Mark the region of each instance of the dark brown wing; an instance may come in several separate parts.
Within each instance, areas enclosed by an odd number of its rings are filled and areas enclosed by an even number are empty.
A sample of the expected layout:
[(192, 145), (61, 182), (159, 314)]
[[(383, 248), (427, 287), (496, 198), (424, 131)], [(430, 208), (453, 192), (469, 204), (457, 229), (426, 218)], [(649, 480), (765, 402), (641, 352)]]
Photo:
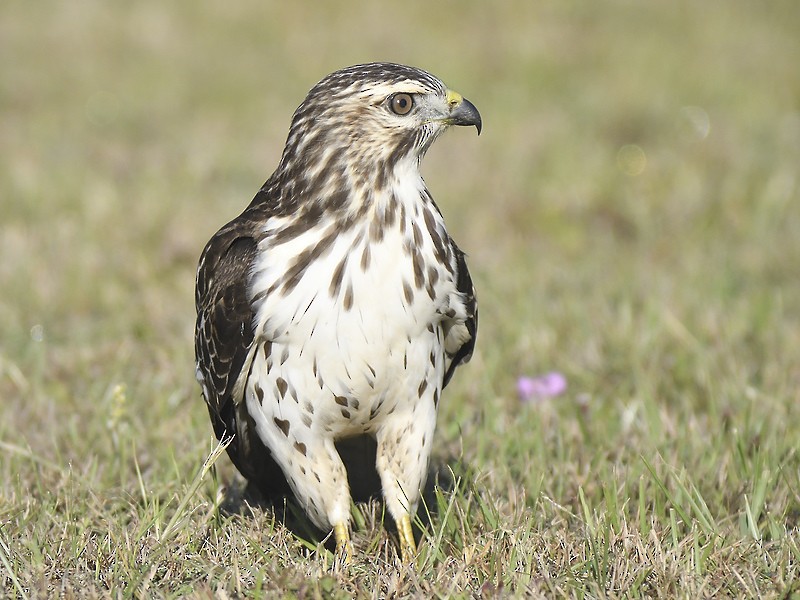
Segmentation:
[(449, 324), (445, 322), (445, 373), (443, 383), (443, 387), (447, 385), (456, 369), (462, 363), (468, 362), (472, 355), (476, 341), (478, 321), (478, 311), (477, 302), (472, 281), (466, 263), (465, 254), (451, 241), (456, 258), (456, 283), (457, 289), (463, 296), (466, 306), (467, 318), (464, 323)]
[(264, 221), (249, 209), (236, 219), (221, 229), (207, 244), (201, 256), (197, 273), (195, 296), (197, 315), (195, 341), (197, 374), (201, 384), (216, 437), (221, 440), (233, 437), (227, 449), (232, 462), (247, 479), (255, 483), (264, 494), (285, 494), (289, 489), (283, 474), (256, 433), (254, 423), (247, 410), (241, 386), (237, 397), (236, 384), (246, 366), (247, 357), (254, 339), (253, 322), (254, 315), (248, 298), (248, 282), (257, 251), (256, 238), (260, 223)]

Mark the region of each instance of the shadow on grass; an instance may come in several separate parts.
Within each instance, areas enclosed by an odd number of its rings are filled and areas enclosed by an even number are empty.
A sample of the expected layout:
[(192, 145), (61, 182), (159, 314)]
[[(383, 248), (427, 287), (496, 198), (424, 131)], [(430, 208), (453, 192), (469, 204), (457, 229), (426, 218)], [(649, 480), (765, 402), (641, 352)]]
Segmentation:
[[(220, 508), (223, 514), (251, 517), (255, 510), (265, 510), (273, 512), (277, 521), (289, 529), (293, 534), (314, 544), (318, 544), (327, 538), (326, 547), (330, 550), (334, 550), (335, 544), (330, 532), (318, 529), (307, 517), (291, 491), (285, 479), (281, 476), (269, 489), (260, 488), (254, 483), (238, 477), (226, 488)], [(376, 441), (369, 436), (360, 436), (337, 442), (336, 446), (346, 466), (352, 499), (359, 504), (382, 499), (380, 479), (375, 469)], [(415, 522), (415, 537), (418, 542), (421, 536), (420, 526), (430, 531), (431, 519), (437, 515), (439, 504), (436, 500), (436, 489), (448, 493), (456, 488), (458, 478), (470, 469), (457, 457), (433, 457), (429, 466), (428, 475)], [(397, 530), (393, 519), (384, 519), (383, 526), (397, 538)]]

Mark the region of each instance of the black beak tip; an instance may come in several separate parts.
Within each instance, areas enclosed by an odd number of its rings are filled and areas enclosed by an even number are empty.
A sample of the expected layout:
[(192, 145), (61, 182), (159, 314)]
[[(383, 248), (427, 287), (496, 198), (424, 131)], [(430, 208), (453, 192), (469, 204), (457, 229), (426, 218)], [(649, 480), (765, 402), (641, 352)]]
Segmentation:
[(481, 116), (477, 108), (468, 100), (464, 98), (458, 105), (451, 114), (452, 122), (453, 124), (463, 126), (475, 126), (475, 127), (479, 136), (482, 129), (482, 121)]

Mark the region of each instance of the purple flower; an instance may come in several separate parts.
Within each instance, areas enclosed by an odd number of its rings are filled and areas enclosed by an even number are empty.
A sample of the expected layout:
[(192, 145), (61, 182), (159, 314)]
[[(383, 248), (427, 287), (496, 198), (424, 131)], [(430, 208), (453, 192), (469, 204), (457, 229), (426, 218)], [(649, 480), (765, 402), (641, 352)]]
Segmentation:
[(523, 376), (518, 378), (517, 383), (517, 390), (519, 397), (522, 402), (534, 402), (549, 398), (555, 397), (565, 392), (567, 388), (567, 382), (565, 377), (562, 373), (556, 372), (551, 372), (540, 376), (534, 377)]

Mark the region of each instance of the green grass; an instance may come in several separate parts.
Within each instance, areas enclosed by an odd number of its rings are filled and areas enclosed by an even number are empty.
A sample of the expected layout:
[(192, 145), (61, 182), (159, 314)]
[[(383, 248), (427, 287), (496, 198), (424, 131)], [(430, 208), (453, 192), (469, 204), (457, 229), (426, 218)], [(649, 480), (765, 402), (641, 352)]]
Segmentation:
[[(794, 1), (658, 2), (468, 1), (403, 5), (225, 3), (118, 3), (84, 0), (71, 3), (6, 2), (0, 12), (0, 391), (0, 597), (41, 597), (404, 597), (800, 597), (800, 192), (800, 36), (800, 11)], [(337, 67), (380, 58), (427, 67), (475, 103), (484, 115), (484, 134), (452, 131), (429, 152), (423, 171), (455, 237), (468, 253), (482, 308), (478, 351), (444, 395), (435, 447), (436, 466), (447, 476), (426, 502), (430, 515), (415, 570), (399, 568), (379, 503), (357, 506), (356, 561), (345, 571), (331, 569), (331, 555), (311, 537), (285, 527), (282, 508), (231, 515), (219, 509), (235, 471), (215, 447), (193, 370), (193, 277), (198, 253), (215, 229), (242, 209), (277, 163), (292, 111), (312, 84)], [(517, 376), (559, 370), (568, 377), (568, 393), (546, 402), (521, 404), (514, 393)]]

